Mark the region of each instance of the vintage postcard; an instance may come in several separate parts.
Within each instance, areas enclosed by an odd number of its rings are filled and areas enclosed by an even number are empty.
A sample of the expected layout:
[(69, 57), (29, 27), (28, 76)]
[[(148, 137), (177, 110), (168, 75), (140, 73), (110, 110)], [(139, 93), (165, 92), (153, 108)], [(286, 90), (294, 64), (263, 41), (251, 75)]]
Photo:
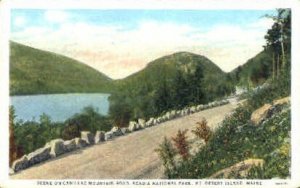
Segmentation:
[(52, 2), (15, 0), (1, 2), (1, 55), (1, 80), (2, 94), (1, 119), (3, 139), (0, 187), (26, 186), (31, 187), (65, 186), (156, 187), (168, 186), (187, 187), (300, 187), (298, 150), (299, 146), (297, 122), (299, 87), (297, 75), (299, 57), (295, 54), (299, 48), (299, 1), (236, 1), (232, 0), (214, 1), (161, 1), (157, 0), (129, 1), (70, 1)]

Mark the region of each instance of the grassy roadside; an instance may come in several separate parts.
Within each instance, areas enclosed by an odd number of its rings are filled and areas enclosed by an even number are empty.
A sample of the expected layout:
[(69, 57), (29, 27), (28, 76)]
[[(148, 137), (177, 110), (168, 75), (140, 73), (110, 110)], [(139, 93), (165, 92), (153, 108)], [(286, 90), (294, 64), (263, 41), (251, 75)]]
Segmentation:
[[(280, 79), (269, 83), (267, 87), (256, 90), (245, 97), (249, 100), (247, 104), (239, 107), (229, 116), (225, 118), (221, 125), (215, 132), (207, 143), (199, 152), (192, 156), (187, 160), (180, 160), (170, 172), (170, 170), (165, 174), (170, 178), (180, 178), (195, 179), (208, 178), (212, 175), (221, 170), (229, 167), (235, 164), (248, 159), (261, 159), (265, 162), (262, 168), (258, 167), (252, 168), (246, 175), (242, 176), (238, 174), (231, 174), (228, 178), (255, 178), (259, 179), (282, 178), (286, 178), (290, 177), (289, 166), (290, 168), (290, 143), (291, 115), (290, 104), (286, 104), (280, 107), (280, 109), (274, 111), (270, 117), (255, 127), (250, 120), (252, 112), (264, 104), (283, 97), (289, 96), (290, 88), (289, 77), (283, 75)], [(218, 178), (224, 178), (221, 176)]]

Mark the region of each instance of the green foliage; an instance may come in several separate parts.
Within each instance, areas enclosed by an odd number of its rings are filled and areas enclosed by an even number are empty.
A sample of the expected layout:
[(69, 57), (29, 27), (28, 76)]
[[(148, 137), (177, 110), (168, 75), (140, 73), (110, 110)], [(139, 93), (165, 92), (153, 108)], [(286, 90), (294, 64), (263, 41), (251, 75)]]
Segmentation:
[(98, 113), (91, 107), (85, 107), (81, 113), (76, 114), (64, 122), (53, 122), (49, 116), (43, 113), (40, 117), (39, 122), (35, 121), (25, 121), (27, 122), (20, 121), (16, 122), (14, 126), (14, 130), (15, 142), (17, 147), (23, 148), (24, 153), (29, 153), (35, 150), (44, 146), (48, 142), (54, 139), (58, 138), (62, 138), (66, 140), (71, 139), (76, 137), (80, 137), (80, 131), (85, 130), (94, 133), (98, 130), (106, 131), (111, 129), (111, 123), (109, 118), (102, 115)]
[[(289, 134), (291, 127), (291, 123), (290, 110), (284, 110), (279, 113), (274, 111), (274, 114), (260, 125), (254, 127), (250, 122), (250, 117), (253, 111), (264, 104), (269, 103), (276, 99), (290, 95), (290, 83), (289, 70), (285, 70), (281, 75), (277, 81), (270, 81), (268, 87), (264, 87), (255, 91), (248, 96), (248, 105), (238, 107), (233, 114), (225, 118), (220, 126), (206, 145), (193, 157), (188, 162), (184, 162), (177, 165), (176, 171), (172, 171), (169, 178), (206, 178), (218, 171), (233, 165), (234, 164), (249, 158), (260, 158), (265, 160), (265, 164), (263, 168), (257, 167), (251, 170), (245, 178), (256, 178), (260, 179), (277, 177), (286, 178), (290, 175), (289, 169), (290, 165), (290, 144), (287, 140), (291, 139)], [(288, 109), (286, 107), (282, 109)]]
[(189, 143), (188, 143), (186, 134), (188, 130), (187, 129), (183, 131), (179, 130), (178, 131), (176, 137), (173, 137), (172, 139), (176, 147), (178, 153), (179, 153), (183, 160), (187, 160), (190, 156), (189, 151)]
[[(282, 147), (283, 141), (289, 137), (288, 133), (290, 130), (290, 111), (288, 111), (275, 115), (262, 125), (256, 127), (249, 123), (248, 120), (251, 114), (249, 110), (242, 108), (238, 108), (236, 112), (224, 120), (221, 127), (216, 132), (208, 143), (203, 149), (187, 162), (177, 165), (178, 166), (176, 170), (171, 172), (170, 178), (206, 178), (218, 171), (233, 165), (238, 162), (251, 158), (261, 158), (265, 160), (265, 164), (268, 169), (268, 176), (260, 176), (255, 178), (283, 177), (287, 177), (289, 174), (288, 170), (290, 158), (285, 154), (283, 158), (280, 154), (278, 158), (274, 158), (274, 150), (276, 154), (277, 149)], [(278, 149), (283, 153), (287, 153), (285, 149)], [(251, 171), (249, 177), (254, 177)], [(284, 147), (290, 147), (288, 144)]]
[(44, 114), (40, 116), (40, 122), (32, 121), (28, 121), (24, 122), (20, 121), (15, 123), (15, 128), (14, 130), (16, 145), (21, 147), (24, 149), (24, 153), (29, 153), (35, 150), (35, 149), (43, 147), (45, 143), (53, 139), (57, 138), (61, 138), (61, 133), (64, 125), (62, 123), (54, 122), (51, 121), (50, 117), (45, 114)]
[(124, 79), (116, 81), (117, 90), (109, 98), (111, 104), (110, 109), (110, 114), (111, 116), (119, 126), (122, 126), (131, 119), (146, 118), (157, 116), (171, 109), (180, 109), (186, 106), (203, 103), (228, 95), (234, 91), (234, 87), (232, 83), (223, 71), (206, 58), (202, 56), (185, 52), (181, 52), (160, 58), (148, 64), (146, 68)]
[(170, 140), (165, 137), (164, 136), (164, 141), (160, 144), (158, 149), (155, 150), (159, 155), (162, 160), (163, 164), (163, 165), (165, 168), (165, 176), (166, 174), (169, 178), (171, 172), (174, 171), (176, 171), (175, 160), (176, 151), (172, 144)]
[(99, 72), (73, 59), (57, 54), (36, 49), (23, 45), (14, 42), (10, 42), (10, 95), (34, 94), (38, 94), (82, 92), (108, 92), (112, 90), (113, 86), (111, 79)]
[(240, 86), (247, 87), (251, 87), (259, 85), (263, 83), (269, 78), (272, 76), (272, 56), (271, 51), (266, 49), (254, 57), (249, 60), (243, 65), (240, 66), (235, 69), (230, 73), (229, 72), (230, 78), (231, 76), (234, 81), (234, 82)]
[(78, 113), (74, 115), (65, 122), (66, 125), (63, 130), (62, 135), (64, 139), (71, 139), (76, 137), (80, 137), (80, 132), (83, 131), (89, 131), (93, 133), (94, 133), (98, 130), (105, 131), (111, 130), (112, 126), (111, 122), (109, 118), (98, 113), (97, 113), (93, 107), (85, 107), (82, 111), (81, 113)]
[(291, 83), (290, 70), (286, 70), (288, 71), (282, 72), (282, 73), (278, 78), (274, 80), (270, 80), (266, 87), (259, 88), (249, 93), (248, 100), (248, 104), (254, 108), (257, 108), (265, 103), (270, 103), (275, 99), (277, 98), (289, 96), (291, 92)]

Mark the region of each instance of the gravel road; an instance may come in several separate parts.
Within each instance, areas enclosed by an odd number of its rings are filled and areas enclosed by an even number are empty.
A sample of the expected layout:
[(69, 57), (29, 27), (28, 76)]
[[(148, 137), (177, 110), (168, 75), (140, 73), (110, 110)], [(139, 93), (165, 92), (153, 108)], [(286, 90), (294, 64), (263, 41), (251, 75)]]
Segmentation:
[(114, 178), (123, 179), (155, 179), (164, 178), (163, 173), (163, 167), (157, 153), (154, 151), (163, 140), (164, 136), (170, 137), (175, 135), (179, 129), (188, 129), (190, 135), (190, 131), (195, 127), (197, 122), (204, 118), (208, 121), (208, 125), (212, 128), (216, 128), (226, 115), (230, 113), (238, 105), (234, 102), (222, 106), (209, 109), (190, 115), (182, 117), (142, 130), (120, 137), (118, 137), (111, 141), (95, 145), (68, 153), (22, 171), (11, 176), (12, 179), (110, 179)]

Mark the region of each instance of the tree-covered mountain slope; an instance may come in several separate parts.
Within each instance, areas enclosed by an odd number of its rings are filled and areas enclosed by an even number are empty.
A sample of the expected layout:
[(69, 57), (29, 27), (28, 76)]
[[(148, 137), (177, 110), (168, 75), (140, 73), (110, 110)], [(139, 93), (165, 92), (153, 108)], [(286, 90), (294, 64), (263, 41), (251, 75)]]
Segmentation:
[(35, 94), (63, 93), (80, 92), (107, 92), (111, 90), (111, 79), (105, 75), (90, 67), (76, 60), (57, 54), (33, 48), (14, 42), (10, 42), (10, 95)]
[(255, 56), (247, 61), (246, 63), (240, 66), (239, 66), (229, 73), (231, 77), (235, 80), (238, 85), (243, 86), (255, 86), (263, 83), (269, 78), (272, 76), (273, 65), (273, 61), (272, 54), (269, 50), (263, 50)]
[(135, 119), (140, 117), (145, 118), (157, 115), (165, 111), (172, 109), (179, 109), (191, 105), (205, 103), (214, 99), (228, 95), (234, 91), (234, 87), (228, 79), (227, 74), (223, 72), (220, 68), (207, 58), (203, 56), (187, 52), (178, 52), (173, 54), (161, 57), (151, 62), (142, 70), (121, 80), (116, 80), (117, 92), (112, 94), (110, 98), (110, 114), (118, 126), (126, 125), (130, 119)]

